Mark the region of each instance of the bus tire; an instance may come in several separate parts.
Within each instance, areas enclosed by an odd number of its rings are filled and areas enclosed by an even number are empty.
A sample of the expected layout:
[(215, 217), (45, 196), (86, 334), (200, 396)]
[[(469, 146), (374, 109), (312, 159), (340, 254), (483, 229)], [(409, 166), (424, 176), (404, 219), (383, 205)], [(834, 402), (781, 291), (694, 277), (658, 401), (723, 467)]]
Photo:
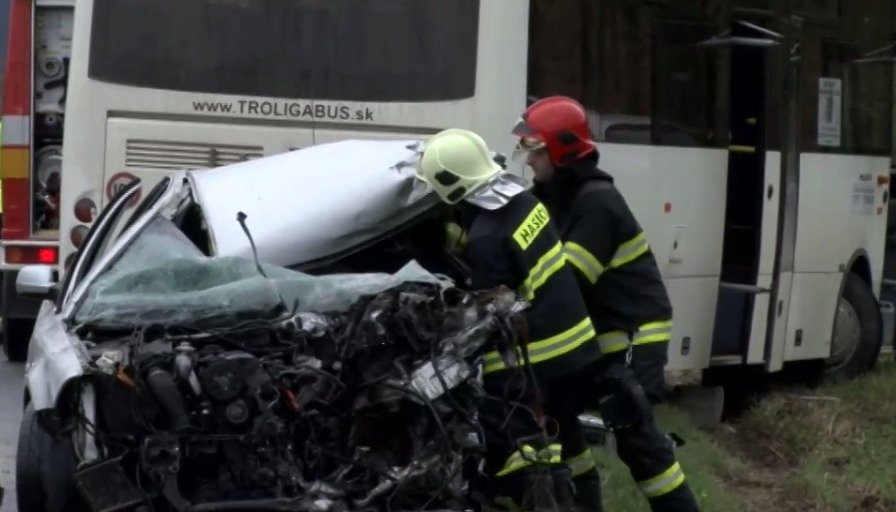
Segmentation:
[(15, 362), (23, 362), (27, 359), (28, 348), (35, 321), (31, 319), (22, 319), (12, 318), (10, 319), (4, 319), (2, 338), (4, 352), (9, 360)]
[(825, 379), (850, 379), (861, 375), (874, 367), (881, 349), (882, 318), (872, 291), (866, 282), (856, 274), (851, 272), (846, 275), (842, 292), (838, 301), (831, 341), (831, 354), (825, 362)]

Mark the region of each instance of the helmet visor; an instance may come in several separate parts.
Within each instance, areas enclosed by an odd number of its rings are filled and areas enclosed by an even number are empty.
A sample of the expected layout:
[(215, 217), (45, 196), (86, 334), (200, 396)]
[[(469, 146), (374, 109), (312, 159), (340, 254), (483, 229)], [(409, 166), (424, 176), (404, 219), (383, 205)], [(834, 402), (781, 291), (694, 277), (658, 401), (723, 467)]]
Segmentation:
[(515, 162), (525, 162), (527, 159), (529, 154), (533, 152), (538, 152), (546, 150), (546, 145), (542, 140), (532, 137), (519, 137), (511, 158)]
[(523, 117), (520, 117), (515, 124), (511, 132), (515, 135), (521, 137), (536, 137), (537, 133), (526, 121)]

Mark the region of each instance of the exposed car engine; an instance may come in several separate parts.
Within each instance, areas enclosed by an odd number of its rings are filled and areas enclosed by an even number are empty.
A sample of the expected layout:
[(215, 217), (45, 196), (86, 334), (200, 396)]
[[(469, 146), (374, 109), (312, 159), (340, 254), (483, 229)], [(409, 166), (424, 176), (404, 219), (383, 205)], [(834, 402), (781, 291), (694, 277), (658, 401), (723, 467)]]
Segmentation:
[(273, 322), (250, 321), (225, 329), (197, 333), (177, 332), (161, 327), (142, 330), (116, 343), (104, 342), (95, 346), (96, 423), (83, 419), (81, 427), (95, 438), (98, 455), (75, 473), (75, 483), (92, 510), (129, 510), (142, 505), (147, 510), (207, 511), (223, 510), (369, 511), (378, 510), (470, 510), (470, 482), (478, 471), (483, 451), (482, 432), (475, 412), (484, 395), (479, 379), (478, 356), (497, 345), (504, 353), (516, 354), (519, 314), (525, 305), (509, 294), (485, 297), (426, 284), (411, 283), (359, 299), (350, 310), (336, 314), (300, 313)]

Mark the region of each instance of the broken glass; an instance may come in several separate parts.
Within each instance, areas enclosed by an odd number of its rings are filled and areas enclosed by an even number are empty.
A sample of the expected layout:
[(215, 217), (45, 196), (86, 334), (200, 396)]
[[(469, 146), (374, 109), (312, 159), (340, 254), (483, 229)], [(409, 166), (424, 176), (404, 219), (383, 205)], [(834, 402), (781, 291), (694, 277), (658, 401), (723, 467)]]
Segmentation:
[(205, 257), (169, 219), (159, 216), (133, 241), (112, 267), (91, 284), (75, 315), (75, 323), (108, 328), (127, 328), (157, 325), (203, 328), (232, 325), (236, 322), (275, 318), (287, 311), (330, 312), (345, 310), (362, 295), (380, 292), (409, 281), (451, 285), (448, 279), (429, 272), (413, 260), (394, 274), (378, 273), (352, 273), (315, 276), (273, 265), (261, 264), (264, 276), (253, 260), (239, 257)]

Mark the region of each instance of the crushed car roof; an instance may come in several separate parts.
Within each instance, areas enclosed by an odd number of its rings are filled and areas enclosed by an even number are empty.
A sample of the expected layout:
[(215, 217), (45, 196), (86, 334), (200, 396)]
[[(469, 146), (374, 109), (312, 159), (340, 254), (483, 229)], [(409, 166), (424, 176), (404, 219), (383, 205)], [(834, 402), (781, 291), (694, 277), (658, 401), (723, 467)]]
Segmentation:
[(258, 249), (258, 256), (263, 261), (277, 265), (288, 266), (314, 261), (347, 251), (391, 231), (438, 204), (438, 198), (415, 177), (416, 165), (423, 146), (422, 141), (410, 140), (350, 140), (313, 146), (286, 153), (212, 169), (188, 172), (192, 189), (211, 231), (215, 255), (253, 257), (246, 235), (237, 220), (237, 214), (242, 211), (247, 215), (246, 224)]

